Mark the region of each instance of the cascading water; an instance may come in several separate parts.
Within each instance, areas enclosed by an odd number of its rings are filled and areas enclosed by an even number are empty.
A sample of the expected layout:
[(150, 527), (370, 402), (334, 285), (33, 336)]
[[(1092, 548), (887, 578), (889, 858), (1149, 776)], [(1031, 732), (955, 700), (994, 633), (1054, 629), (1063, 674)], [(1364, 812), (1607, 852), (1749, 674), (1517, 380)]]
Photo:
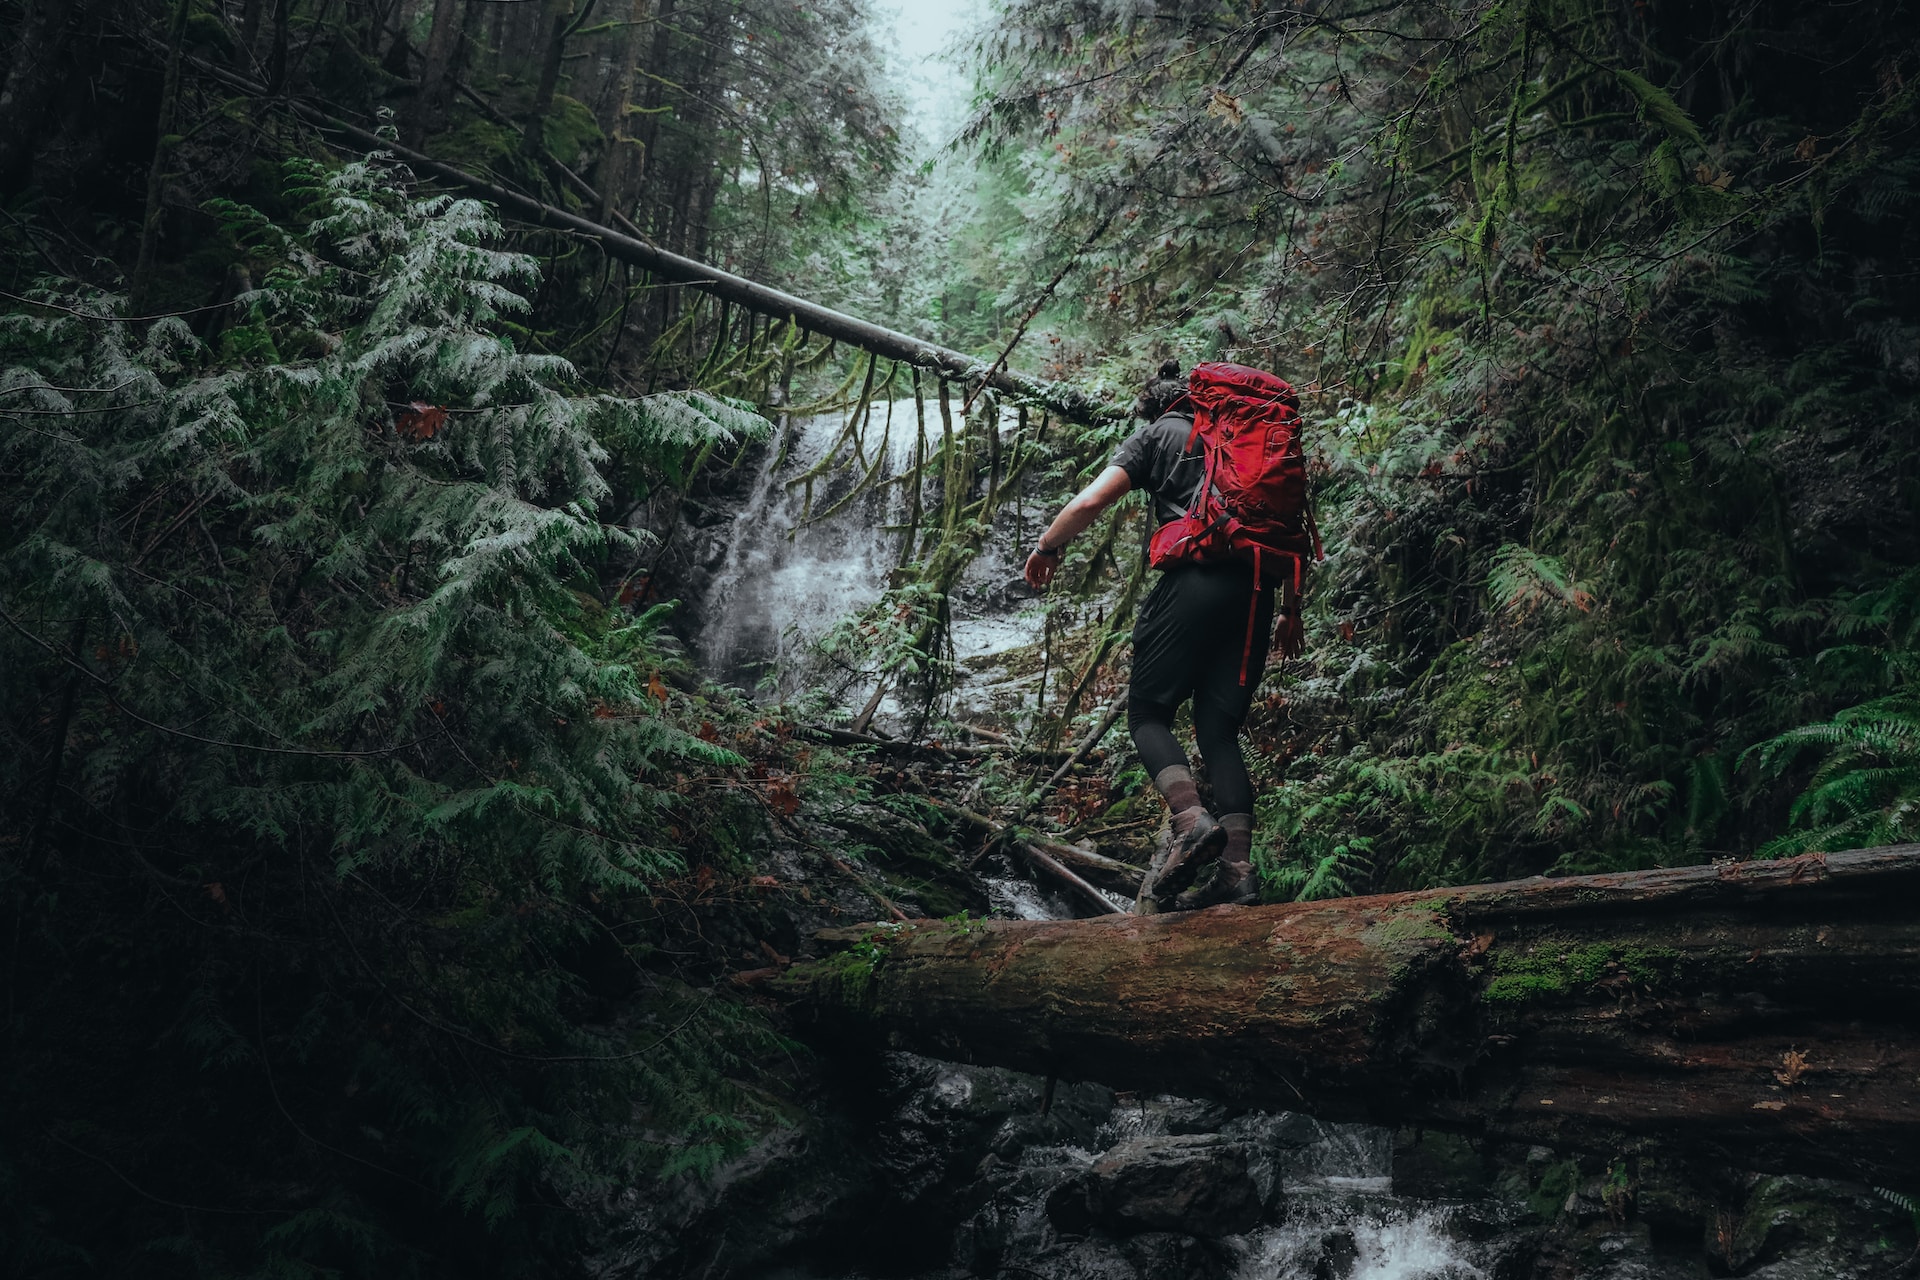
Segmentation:
[[(789, 695), (811, 682), (810, 648), (831, 626), (878, 599), (898, 562), (911, 502), (906, 485), (896, 482), (913, 469), (917, 409), (907, 401), (876, 401), (862, 424), (849, 434), (845, 418), (827, 414), (786, 420), (755, 474), (752, 486), (728, 518), (695, 535), (694, 560), (714, 566), (709, 580), (696, 598), (696, 647), (706, 672), (751, 689), (771, 675), (775, 694)], [(1008, 583), (1018, 574), (1008, 563), (1011, 550), (989, 543), (961, 580), (953, 601), (951, 635), (955, 657), (965, 660), (1033, 640), (1036, 624), (1021, 615), (1025, 601)], [(937, 418), (926, 425), (928, 457), (941, 443)], [(804, 480), (837, 447), (843, 461)], [(1003, 435), (1014, 420), (1010, 413), (1000, 423)], [(938, 501), (934, 486), (928, 485), (927, 501)], [(847, 498), (864, 481), (864, 491)]]
[[(889, 537), (883, 526), (895, 522), (900, 486), (884, 486), (859, 496), (831, 515), (820, 515), (843, 497), (855, 479), (846, 469), (821, 475), (811, 486), (792, 482), (819, 464), (845, 427), (840, 419), (817, 416), (786, 421), (749, 494), (724, 529), (724, 557), (701, 602), (700, 655), (709, 673), (750, 684), (770, 667), (794, 671), (805, 647), (835, 621), (874, 601), (885, 587), (885, 567), (897, 558), (899, 534)], [(912, 463), (911, 427), (885, 442), (883, 466), (889, 478)], [(898, 407), (875, 405), (885, 435), (885, 416)], [(883, 445), (862, 439), (861, 452)]]

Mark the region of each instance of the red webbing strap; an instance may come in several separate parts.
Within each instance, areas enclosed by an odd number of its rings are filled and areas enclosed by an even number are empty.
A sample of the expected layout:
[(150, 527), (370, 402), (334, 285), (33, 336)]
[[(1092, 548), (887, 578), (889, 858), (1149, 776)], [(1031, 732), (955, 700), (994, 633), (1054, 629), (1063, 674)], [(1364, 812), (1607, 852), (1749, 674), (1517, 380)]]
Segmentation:
[(1255, 543), (1253, 549), (1254, 566), (1253, 589), (1250, 595), (1248, 622), (1238, 683), (1243, 688), (1247, 681), (1247, 674), (1257, 617), (1257, 608), (1261, 590), (1261, 550), (1259, 544)]

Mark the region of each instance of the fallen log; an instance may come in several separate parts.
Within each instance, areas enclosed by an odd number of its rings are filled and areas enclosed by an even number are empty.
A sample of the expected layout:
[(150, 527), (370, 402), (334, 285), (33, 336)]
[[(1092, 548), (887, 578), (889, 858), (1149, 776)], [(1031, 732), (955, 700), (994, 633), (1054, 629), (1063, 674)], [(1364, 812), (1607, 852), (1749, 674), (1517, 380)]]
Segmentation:
[[(1093, 399), (1077, 387), (1030, 377), (991, 362), (855, 317), (761, 283), (663, 249), (640, 235), (601, 224), (464, 170), (347, 121), (337, 107), (293, 97), (274, 97), (267, 87), (222, 67), (191, 56), (187, 61), (199, 73), (240, 92), (274, 101), (317, 129), (350, 142), (355, 150), (387, 152), (420, 173), (466, 190), (519, 221), (592, 239), (612, 259), (640, 267), (657, 277), (703, 291), (756, 314), (793, 324), (874, 354), (928, 370), (975, 390), (983, 385), (1083, 424), (1126, 417), (1125, 409)], [(569, 186), (585, 187), (584, 181), (569, 172)]]
[(1795, 859), (1556, 879), (1164, 916), (1059, 921), (913, 922), (822, 935), (848, 949), (790, 971), (778, 984), (802, 1025), (830, 1032), (836, 1044), (878, 1041), (923, 1052), (1142, 1091), (1212, 1097), (1236, 1105), (1392, 1125), (1422, 1125), (1609, 1156), (1651, 1146), (1740, 1168), (1799, 1172), (1910, 1187), (1920, 1180), (1920, 844)]

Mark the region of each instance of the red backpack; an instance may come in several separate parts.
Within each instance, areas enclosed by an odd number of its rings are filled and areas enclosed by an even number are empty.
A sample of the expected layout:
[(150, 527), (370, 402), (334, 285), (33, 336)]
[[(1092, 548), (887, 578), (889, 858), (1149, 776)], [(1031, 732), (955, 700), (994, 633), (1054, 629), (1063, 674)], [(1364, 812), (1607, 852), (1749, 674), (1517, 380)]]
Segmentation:
[[(1273, 374), (1237, 364), (1208, 362), (1192, 369), (1185, 405), (1195, 413), (1188, 449), (1199, 439), (1206, 454), (1205, 476), (1184, 516), (1161, 527), (1150, 540), (1149, 561), (1156, 568), (1231, 560), (1247, 561), (1254, 569), (1256, 587), (1279, 586), (1283, 592), (1279, 640), (1283, 656), (1297, 656), (1303, 643), (1300, 602), (1306, 556), (1324, 558), (1309, 505), (1297, 394), (1288, 384)], [(1244, 683), (1254, 638), (1258, 591), (1250, 606), (1240, 679)]]

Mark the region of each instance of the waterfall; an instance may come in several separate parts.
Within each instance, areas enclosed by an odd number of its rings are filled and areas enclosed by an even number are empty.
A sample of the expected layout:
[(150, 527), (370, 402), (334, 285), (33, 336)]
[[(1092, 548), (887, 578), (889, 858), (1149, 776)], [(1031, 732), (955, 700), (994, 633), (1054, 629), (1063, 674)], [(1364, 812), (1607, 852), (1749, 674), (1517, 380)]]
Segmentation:
[[(911, 500), (905, 484), (885, 482), (910, 473), (915, 452), (916, 412), (913, 400), (875, 401), (852, 447), (844, 439), (848, 421), (839, 414), (788, 419), (761, 459), (749, 490), (727, 517), (696, 535), (716, 544), (694, 558), (714, 565), (710, 579), (695, 597), (695, 650), (708, 674), (752, 690), (770, 675), (774, 696), (787, 696), (812, 685), (817, 676), (808, 662), (810, 647), (833, 625), (879, 599), (897, 562)], [(952, 607), (952, 643), (960, 659), (1003, 651), (1032, 641), (1037, 627), (1005, 588), (1018, 569), (1010, 563), (1012, 549), (989, 546), (961, 580)], [(842, 461), (813, 479), (810, 509), (804, 477), (838, 444)], [(942, 438), (938, 416), (930, 412), (925, 447), (930, 458)], [(866, 491), (839, 505), (877, 460), (874, 482)], [(999, 423), (1003, 435), (1016, 421), (1008, 410)], [(929, 485), (925, 501), (938, 503), (937, 486)]]

